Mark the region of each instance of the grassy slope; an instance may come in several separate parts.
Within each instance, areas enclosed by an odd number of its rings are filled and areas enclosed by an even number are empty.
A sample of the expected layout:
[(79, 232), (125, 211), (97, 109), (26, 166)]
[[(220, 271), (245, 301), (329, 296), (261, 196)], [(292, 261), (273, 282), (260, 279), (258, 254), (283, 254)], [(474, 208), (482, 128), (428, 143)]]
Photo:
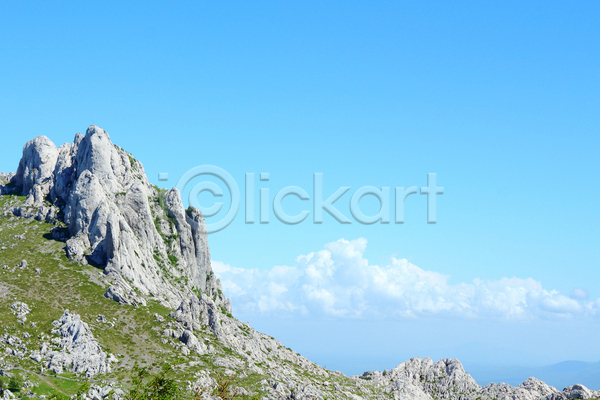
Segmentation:
[[(193, 380), (195, 374), (201, 371), (224, 372), (226, 368), (215, 366), (216, 358), (226, 358), (237, 360), (240, 367), (236, 372), (236, 384), (260, 395), (261, 380), (269, 379), (267, 367), (263, 375), (244, 368), (247, 359), (222, 345), (207, 328), (194, 334), (217, 351), (213, 354), (198, 355), (193, 352), (186, 356), (181, 351), (179, 341), (160, 335), (172, 320), (168, 315), (170, 310), (151, 300), (147, 306), (133, 307), (120, 305), (103, 297), (104, 292), (110, 283), (101, 270), (91, 266), (82, 266), (69, 260), (64, 253), (64, 243), (53, 240), (51, 234), (53, 225), (29, 219), (0, 216), (0, 335), (7, 334), (20, 337), (29, 351), (39, 349), (42, 342), (50, 340), (53, 321), (58, 319), (66, 309), (81, 315), (82, 320), (88, 324), (104, 350), (115, 355), (119, 360), (119, 364), (113, 364), (113, 373), (97, 376), (92, 381), (108, 380), (121, 382), (126, 388), (131, 370), (135, 363), (157, 371), (164, 362), (173, 365), (179, 381)], [(20, 373), (25, 379), (39, 385), (31, 389), (36, 394), (75, 394), (84, 378), (67, 372), (58, 376), (47, 370), (40, 372), (41, 363), (37, 363), (27, 357), (19, 358), (5, 354), (3, 347), (11, 347), (0, 343), (0, 357), (5, 358), (0, 363), (6, 370)], [(319, 385), (326, 381), (337, 382), (349, 390), (356, 389), (356, 383), (347, 377), (331, 374), (326, 378), (310, 374), (296, 365), (290, 365), (296, 373)], [(20, 324), (10, 308), (15, 301), (24, 301), (32, 309), (24, 325)], [(24, 197), (10, 196), (0, 196), (0, 214), (6, 209), (24, 201)], [(114, 325), (97, 321), (99, 313), (103, 315)], [(21, 271), (18, 266), (24, 258), (29, 266)], [(166, 318), (162, 323), (155, 319), (154, 312)], [(23, 332), (29, 333), (29, 338), (23, 339)], [(25, 239), (16, 238), (24, 233)], [(36, 268), (42, 270), (38, 275)]]

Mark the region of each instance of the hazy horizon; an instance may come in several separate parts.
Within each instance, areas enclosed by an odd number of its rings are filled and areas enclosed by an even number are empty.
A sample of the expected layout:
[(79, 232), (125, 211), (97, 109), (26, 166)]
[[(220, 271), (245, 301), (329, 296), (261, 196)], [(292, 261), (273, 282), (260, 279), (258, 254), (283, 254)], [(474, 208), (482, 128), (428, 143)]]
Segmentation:
[[(333, 2), (222, 4), (187, 2), (175, 4), (104, 2), (100, 5), (7, 3), (2, 6), (0, 32), (2, 43), (0, 121), (3, 143), (0, 171), (16, 171), (24, 142), (43, 134), (60, 146), (93, 123), (108, 131), (112, 141), (140, 159), (152, 184), (172, 189), (186, 172), (206, 164), (224, 169), (241, 190), (239, 213), (230, 225), (208, 237), (214, 269), (232, 302), (234, 315), (318, 363), (351, 374), (391, 368), (412, 357), (461, 357), (465, 365), (541, 367), (569, 360), (600, 362), (600, 345), (595, 334), (600, 326), (600, 208), (600, 186), (594, 182), (600, 170), (600, 51), (600, 3), (501, 2), (464, 4), (390, 2), (340, 5)], [(362, 224), (352, 211), (351, 196), (361, 187), (390, 188), (390, 223)], [(322, 174), (324, 199), (343, 187), (350, 188), (334, 205), (351, 223), (341, 223), (325, 211), (322, 223), (315, 223), (315, 174)], [(187, 207), (193, 186), (203, 180), (215, 183), (225, 192), (221, 198), (205, 191), (196, 199), (205, 210), (218, 201), (225, 205), (208, 223), (222, 220), (233, 198), (221, 180), (196, 177), (181, 193)], [(272, 204), (276, 193), (290, 185), (306, 191), (308, 200), (289, 194), (281, 206), (291, 216), (307, 211), (307, 218), (299, 224), (281, 223)], [(437, 173), (437, 223), (428, 223), (428, 197), (418, 192), (427, 187), (429, 173)], [(246, 223), (245, 178), (253, 173), (255, 223)], [(395, 187), (418, 189), (404, 201), (404, 223), (396, 223)], [(379, 201), (369, 194), (358, 204), (367, 216), (379, 212)], [(260, 189), (268, 189), (269, 224), (260, 222)]]

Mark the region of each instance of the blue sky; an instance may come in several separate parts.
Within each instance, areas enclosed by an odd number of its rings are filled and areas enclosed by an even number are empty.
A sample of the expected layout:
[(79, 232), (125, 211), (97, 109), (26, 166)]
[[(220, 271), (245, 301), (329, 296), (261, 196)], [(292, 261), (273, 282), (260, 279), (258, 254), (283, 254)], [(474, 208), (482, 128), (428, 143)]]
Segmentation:
[[(427, 186), (427, 173), (435, 172), (446, 193), (438, 197), (438, 224), (426, 224), (426, 196), (414, 195), (407, 199), (405, 224), (342, 225), (327, 215), (320, 226), (307, 221), (290, 227), (271, 216), (271, 224), (244, 225), (243, 210), (229, 227), (210, 236), (211, 255), (218, 262), (239, 316), (328, 366), (354, 373), (367, 368), (389, 368), (413, 355), (451, 356), (457, 347), (476, 341), (495, 349), (532, 350), (532, 364), (573, 359), (600, 360), (600, 347), (590, 334), (580, 339), (570, 326), (597, 333), (600, 271), (599, 223), (600, 121), (600, 5), (596, 2), (407, 2), (266, 2), (217, 4), (206, 2), (99, 2), (92, 4), (8, 1), (0, 5), (0, 125), (3, 141), (0, 171), (15, 171), (24, 142), (38, 135), (46, 135), (58, 145), (95, 123), (108, 131), (113, 141), (140, 158), (152, 183), (171, 188), (188, 169), (209, 163), (227, 170), (243, 190), (244, 174), (268, 172), (271, 180), (256, 185), (274, 192), (292, 184), (312, 192), (313, 173), (323, 173), (326, 196), (344, 185), (353, 189), (336, 204), (347, 216), (350, 194), (360, 187)], [(352, 268), (333, 256), (332, 280), (311, 283), (335, 297), (333, 309), (322, 302), (311, 303), (301, 291), (309, 270), (298, 259), (334, 245), (365, 240), (356, 257), (358, 267), (388, 269), (387, 281), (404, 283), (408, 275), (398, 274), (401, 259), (430, 275), (421, 283), (434, 291), (421, 292), (464, 311), (418, 307), (402, 295), (378, 296), (380, 288), (336, 274)], [(512, 287), (535, 295), (518, 319), (500, 305), (524, 305), (498, 296), (494, 308), (475, 295), (460, 303), (465, 291), (504, 294)], [(263, 294), (270, 301), (307, 307), (303, 314), (286, 308), (251, 308)], [(365, 342), (365, 335), (375, 342), (348, 368), (348, 349)], [(250, 281), (239, 269), (250, 271), (285, 291), (280, 293)], [(413, 333), (388, 350), (396, 332), (409, 324)], [(289, 197), (284, 204), (291, 215), (301, 210), (304, 202)], [(452, 319), (446, 341), (426, 334), (448, 327)], [(552, 299), (568, 308), (549, 313), (545, 308)], [(287, 266), (291, 275), (274, 277), (275, 266)], [(368, 212), (378, 208), (372, 197), (361, 202)], [(168, 182), (158, 182), (159, 172), (169, 172)], [(206, 193), (199, 200), (208, 207), (213, 201)], [(343, 327), (346, 339), (340, 340), (335, 327)], [(546, 331), (565, 332), (549, 337)]]

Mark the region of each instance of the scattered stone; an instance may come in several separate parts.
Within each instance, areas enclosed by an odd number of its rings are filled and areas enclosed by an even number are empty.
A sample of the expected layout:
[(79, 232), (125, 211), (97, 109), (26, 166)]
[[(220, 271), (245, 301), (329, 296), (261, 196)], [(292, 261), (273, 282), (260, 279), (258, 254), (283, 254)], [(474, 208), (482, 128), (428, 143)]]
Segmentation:
[(104, 399), (119, 400), (125, 398), (125, 393), (119, 388), (112, 383), (108, 382), (103, 382), (100, 384), (92, 384), (89, 389), (87, 393), (80, 394), (79, 400), (106, 400)]
[(14, 302), (11, 306), (12, 313), (16, 316), (20, 323), (24, 324), (27, 320), (27, 316), (30, 312), (31, 310), (27, 304), (23, 302), (17, 301), (18, 302)]
[[(212, 272), (205, 220), (201, 212), (192, 208), (185, 210), (178, 189), (164, 191), (151, 185), (140, 162), (112, 143), (104, 129), (91, 125), (84, 136), (77, 134), (73, 143), (57, 147), (43, 135), (27, 143), (16, 174), (0, 174), (0, 194), (26, 195), (25, 203), (15, 197), (3, 206), (3, 213), (14, 229), (20, 219), (26, 218), (55, 223), (52, 238), (65, 242), (66, 255), (72, 260), (100, 268), (109, 284), (104, 296), (125, 306), (145, 305), (149, 297), (174, 310), (170, 315), (174, 320), (166, 324), (161, 341), (185, 355), (215, 353), (214, 365), (225, 368), (226, 373), (258, 373), (268, 375), (269, 379), (260, 383), (268, 399), (299, 400), (333, 398), (361, 399), (355, 392), (370, 397), (369, 390), (376, 387), (379, 398), (430, 400), (434, 398), (540, 400), (562, 400), (570, 398), (591, 398), (600, 396), (582, 385), (567, 386), (562, 392), (532, 377), (516, 388), (502, 383), (480, 387), (457, 360), (412, 359), (389, 371), (373, 371), (353, 378), (352, 385), (335, 380), (339, 373), (328, 371), (286, 348), (279, 342), (230, 317), (231, 304), (222, 294), (220, 282)], [(89, 376), (110, 372), (114, 356), (104, 352), (87, 324), (76, 314), (65, 311), (59, 320), (53, 322), (55, 337), (42, 343), (39, 349), (29, 352), (20, 337), (5, 334), (2, 338), (6, 355), (30, 358), (57, 373), (67, 370)], [(87, 400), (119, 399), (125, 395), (117, 387), (93, 385), (82, 397)], [(216, 381), (204, 370), (190, 386), (204, 390), (209, 396)], [(23, 325), (30, 310), (24, 302), (14, 302), (10, 309)], [(13, 248), (28, 235), (26, 230), (0, 246), (0, 250)], [(28, 261), (24, 260), (9, 271), (26, 270)], [(223, 356), (223, 347), (244, 358)], [(110, 323), (104, 315), (99, 314), (96, 319), (103, 324)], [(15, 398), (11, 391), (4, 391), (3, 399)], [(155, 320), (163, 324), (166, 318), (154, 313)], [(249, 396), (255, 395), (240, 388), (238, 395)], [(214, 336), (207, 336), (207, 327)]]

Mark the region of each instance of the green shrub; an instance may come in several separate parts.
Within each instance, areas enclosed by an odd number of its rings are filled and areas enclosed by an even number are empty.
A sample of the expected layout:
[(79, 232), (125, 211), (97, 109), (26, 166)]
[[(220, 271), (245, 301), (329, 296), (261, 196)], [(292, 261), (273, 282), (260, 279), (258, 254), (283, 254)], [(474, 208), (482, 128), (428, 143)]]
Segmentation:
[(167, 376), (171, 369), (170, 365), (164, 365), (160, 373), (152, 375), (145, 368), (133, 367), (134, 375), (132, 379), (133, 386), (125, 396), (125, 400), (175, 400), (179, 398), (180, 392), (175, 380)]
[(84, 399), (84, 395), (89, 391), (91, 386), (89, 381), (86, 380), (79, 388), (76, 395), (76, 399), (80, 400)]
[(11, 377), (8, 385), (8, 389), (12, 392), (19, 392), (22, 388), (23, 384), (23, 380), (22, 379), (19, 375), (13, 375), (15, 376)]
[(231, 376), (227, 376), (217, 372), (213, 376), (214, 381), (215, 379), (216, 386), (213, 390), (213, 396), (216, 396), (224, 400), (231, 400), (238, 396), (238, 390), (233, 388), (232, 389), (233, 377)]

